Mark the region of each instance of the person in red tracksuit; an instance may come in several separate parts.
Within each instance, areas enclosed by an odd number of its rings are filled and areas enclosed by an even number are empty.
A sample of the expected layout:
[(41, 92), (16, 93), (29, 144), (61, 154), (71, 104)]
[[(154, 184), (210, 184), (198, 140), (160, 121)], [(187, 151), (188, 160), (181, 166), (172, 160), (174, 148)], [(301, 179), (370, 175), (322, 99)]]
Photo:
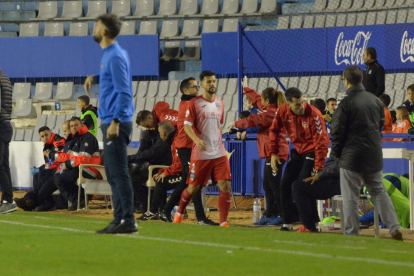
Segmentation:
[[(292, 230), (291, 224), (299, 219), (297, 209), (292, 199), (292, 185), (295, 180), (308, 178), (314, 173), (323, 169), (330, 142), (323, 117), (320, 111), (315, 107), (304, 102), (302, 94), (300, 90), (296, 88), (289, 88), (285, 93), (287, 103), (282, 104), (277, 111), (271, 127), (269, 131), (271, 159), (271, 165), (274, 170), (278, 170), (277, 165), (281, 163), (282, 148), (280, 145), (282, 132), (286, 131), (294, 148), (291, 152), (291, 156), (288, 162), (282, 179), (281, 188), (282, 209), (284, 222), (283, 226), (280, 230), (287, 231)], [(314, 207), (316, 210), (316, 201)]]
[[(189, 173), (189, 167), (193, 144), (193, 142), (185, 132), (184, 129), (184, 121), (187, 108), (187, 103), (192, 99), (198, 96), (199, 86), (194, 78), (190, 77), (182, 81), (180, 85), (180, 91), (182, 94), (178, 112), (178, 119), (176, 128), (177, 130), (177, 144), (176, 146), (179, 159), (182, 165), (182, 180), (179, 185), (175, 188), (163, 210), (160, 213), (160, 219), (166, 222), (172, 222), (173, 220), (171, 213), (174, 207), (179, 203), (182, 193), (187, 187), (187, 180)], [(192, 200), (194, 205), (195, 213), (199, 225), (210, 225), (217, 226), (218, 224), (206, 217), (202, 203), (201, 194), (201, 190), (195, 194)]]
[[(245, 129), (251, 127), (259, 127), (257, 138), (258, 147), (260, 158), (265, 159), (263, 186), (266, 197), (266, 209), (262, 218), (254, 225), (279, 225), (283, 223), (281, 216), (282, 213), (280, 193), (280, 183), (282, 174), (272, 170), (271, 163), (271, 154), (269, 144), (269, 128), (272, 124), (277, 108), (286, 101), (283, 93), (277, 91), (273, 88), (267, 88), (263, 91), (261, 96), (255, 91), (245, 86), (244, 90), (246, 95), (254, 105), (262, 111), (257, 114), (253, 114), (239, 121), (235, 122), (235, 127)], [(280, 147), (279, 155), (281, 162), (277, 166), (280, 173), (282, 168), (288, 157), (289, 151), (289, 147), (285, 133), (281, 132)]]
[(38, 132), (41, 140), (44, 144), (43, 150), (45, 163), (38, 168), (33, 167), (31, 170), (33, 177), (33, 190), (26, 193), (24, 197), (14, 199), (18, 207), (26, 211), (31, 211), (35, 209), (37, 211), (46, 211), (52, 209), (54, 206), (54, 202), (52, 196), (54, 184), (53, 177), (59, 164), (56, 162), (48, 162), (50, 161), (48, 157), (51, 152), (56, 153), (64, 148), (66, 139), (52, 132), (47, 126), (43, 127), (39, 128)]
[(154, 107), (152, 112), (147, 110), (143, 110), (138, 113), (136, 119), (136, 123), (141, 126), (148, 129), (153, 129), (158, 127), (158, 123), (165, 121), (171, 121), (177, 129), (178, 116), (178, 112), (170, 108), (170, 106), (167, 102), (161, 101), (156, 103)]
[[(57, 161), (61, 164), (54, 176), (54, 180), (57, 187), (64, 198), (72, 204), (68, 209), (70, 211), (74, 211), (77, 209), (78, 197), (78, 186), (75, 184), (79, 176), (79, 166), (82, 164), (94, 164), (98, 165), (101, 163), (98, 142), (94, 135), (90, 133), (87, 127), (82, 124), (80, 118), (76, 117), (72, 117), (70, 120), (70, 127), (72, 132), (70, 146), (66, 153), (62, 152), (50, 155), (49, 158)], [(92, 179), (97, 177), (99, 171), (91, 167), (87, 167), (82, 172), (84, 177)], [(83, 197), (81, 197), (81, 205), (84, 205)]]

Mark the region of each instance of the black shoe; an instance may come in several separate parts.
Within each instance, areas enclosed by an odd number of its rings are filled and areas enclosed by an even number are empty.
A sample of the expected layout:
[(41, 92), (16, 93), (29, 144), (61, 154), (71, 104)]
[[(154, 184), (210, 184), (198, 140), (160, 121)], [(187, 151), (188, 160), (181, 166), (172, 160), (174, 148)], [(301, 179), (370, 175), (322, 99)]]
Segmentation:
[(110, 224), (105, 228), (96, 232), (96, 234), (108, 234), (120, 225), (121, 224)]
[(402, 233), (398, 230), (394, 231), (391, 235), (392, 239), (400, 241), (403, 241)]
[(25, 211), (32, 211), (35, 207), (35, 202), (32, 200), (26, 200), (22, 198), (15, 198), (14, 200), (17, 206)]
[(33, 211), (37, 212), (41, 212), (54, 211), (56, 210), (56, 207), (47, 203), (43, 203), (45, 204), (42, 204), (35, 208)]
[(158, 218), (159, 217), (155, 214), (151, 212), (149, 212), (144, 214), (140, 217), (136, 219), (139, 220), (144, 221), (153, 220), (157, 220)]
[[(68, 207), (68, 211), (77, 211), (77, 209), (78, 201), (76, 200), (71, 204), (72, 205)], [(80, 209), (86, 208), (85, 207), (85, 201), (81, 201), (80, 204)]]
[(146, 212), (146, 208), (142, 205), (136, 207), (135, 208), (134, 212), (138, 214), (144, 214)]
[(198, 225), (204, 225), (215, 226), (219, 226), (219, 223), (217, 223), (207, 218), (206, 218), (202, 220), (200, 220), (198, 221)]
[(285, 227), (281, 227), (280, 231), (283, 231), (290, 232), (294, 230), (291, 228)]
[(159, 215), (158, 215), (160, 220), (164, 221), (165, 222), (172, 223), (173, 221), (173, 219), (171, 215), (171, 212), (168, 213), (168, 216), (164, 211), (160, 211)]

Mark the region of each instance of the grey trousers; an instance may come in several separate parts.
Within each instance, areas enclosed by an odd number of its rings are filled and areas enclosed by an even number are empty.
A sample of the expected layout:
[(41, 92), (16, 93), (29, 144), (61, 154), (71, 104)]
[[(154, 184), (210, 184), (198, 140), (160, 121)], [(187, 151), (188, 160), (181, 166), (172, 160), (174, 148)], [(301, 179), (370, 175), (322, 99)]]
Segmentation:
[(359, 198), (362, 182), (364, 183), (371, 197), (379, 212), (383, 223), (388, 227), (390, 233), (392, 233), (400, 228), (394, 207), (389, 196), (386, 191), (386, 189), (382, 182), (382, 170), (374, 173), (359, 173), (345, 169), (340, 168), (340, 182), (341, 192), (343, 199), (343, 206), (345, 229), (344, 235), (359, 235)]

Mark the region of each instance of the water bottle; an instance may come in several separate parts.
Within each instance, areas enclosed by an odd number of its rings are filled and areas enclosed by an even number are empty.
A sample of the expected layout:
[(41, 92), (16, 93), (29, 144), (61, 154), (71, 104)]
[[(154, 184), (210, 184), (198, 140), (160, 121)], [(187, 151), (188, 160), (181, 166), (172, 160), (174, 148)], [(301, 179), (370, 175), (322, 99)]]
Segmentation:
[(259, 198), (256, 198), (253, 204), (253, 223), (259, 222), (259, 221), (261, 217), (261, 202)]

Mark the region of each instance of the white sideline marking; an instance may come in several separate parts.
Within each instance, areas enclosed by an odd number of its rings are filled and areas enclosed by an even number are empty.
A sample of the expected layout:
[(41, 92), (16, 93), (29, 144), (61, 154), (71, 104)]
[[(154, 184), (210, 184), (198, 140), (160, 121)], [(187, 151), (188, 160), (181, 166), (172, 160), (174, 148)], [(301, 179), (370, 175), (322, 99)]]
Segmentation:
[[(109, 222), (99, 221), (92, 221), (84, 220), (86, 221), (80, 220), (72, 220), (71, 218), (71, 222), (89, 223), (103, 224), (107, 224)], [(41, 216), (33, 216), (35, 217), (28, 215), (21, 215), (19, 216), (25, 217), (41, 219), (50, 220), (59, 220), (61, 219), (45, 217)]]
[[(286, 250), (272, 249), (256, 247), (248, 247), (226, 244), (220, 244), (204, 242), (198, 242), (182, 240), (170, 239), (154, 237), (150, 237), (140, 236), (136, 234), (130, 235), (123, 235), (119, 234), (114, 236), (147, 240), (155, 241), (168, 242), (180, 244), (185, 244), (220, 248), (240, 250), (247, 250), (254, 251), (275, 253), (282, 254), (286, 254), (311, 257), (324, 259), (339, 260), (360, 262), (381, 264), (384, 265), (388, 265), (410, 267), (414, 267), (414, 263), (409, 263), (394, 261), (388, 261), (379, 259), (375, 259), (354, 257), (349, 257), (343, 256), (314, 253), (310, 252), (298, 251)], [(27, 224), (23, 223), (3, 220), (0, 220), (0, 223), (3, 223), (22, 226), (43, 228), (50, 229), (55, 229), (64, 231), (82, 233), (95, 234), (95, 231), (89, 231), (70, 228), (50, 226), (46, 225)]]
[(386, 253), (390, 253), (403, 254), (413, 254), (410, 252), (406, 251), (390, 250), (379, 250)]
[(325, 246), (337, 248), (352, 249), (356, 250), (360, 250), (367, 249), (366, 247), (360, 247), (344, 246), (340, 246), (323, 243), (321, 244), (311, 243), (307, 243), (299, 241), (290, 241), (274, 240), (275, 243), (282, 243), (299, 245), (312, 246), (316, 246), (320, 247), (321, 246)]

